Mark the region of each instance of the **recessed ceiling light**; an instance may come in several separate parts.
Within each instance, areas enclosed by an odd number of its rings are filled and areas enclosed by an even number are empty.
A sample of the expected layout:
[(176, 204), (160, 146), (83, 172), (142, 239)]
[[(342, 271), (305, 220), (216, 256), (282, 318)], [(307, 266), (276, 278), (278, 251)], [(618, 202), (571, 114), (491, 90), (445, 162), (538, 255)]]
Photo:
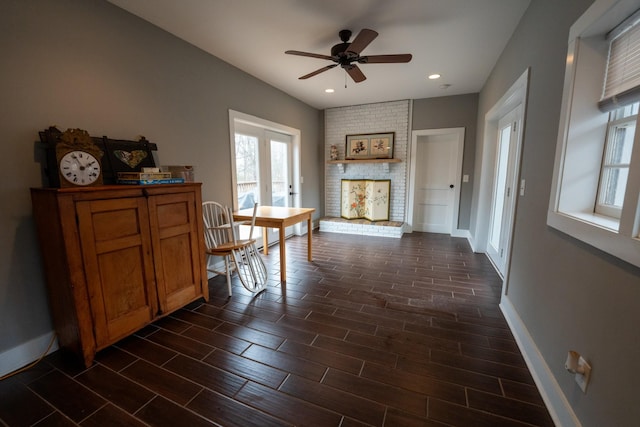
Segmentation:
[(434, 80), (432, 79), (437, 79), (441, 77), (441, 75), (436, 73), (429, 75), (428, 78)]
[(329, 93), (334, 93), (334, 89), (330, 88), (324, 90), (326, 91), (324, 92)]

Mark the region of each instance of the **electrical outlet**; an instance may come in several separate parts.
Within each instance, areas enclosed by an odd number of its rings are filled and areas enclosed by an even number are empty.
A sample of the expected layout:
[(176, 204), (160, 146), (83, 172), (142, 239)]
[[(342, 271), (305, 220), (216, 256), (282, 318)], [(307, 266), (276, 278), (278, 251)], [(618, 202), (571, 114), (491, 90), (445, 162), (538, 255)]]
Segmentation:
[(586, 389), (590, 378), (591, 367), (581, 355), (579, 358), (577, 371), (582, 373), (575, 373), (575, 380), (583, 392), (586, 393)]

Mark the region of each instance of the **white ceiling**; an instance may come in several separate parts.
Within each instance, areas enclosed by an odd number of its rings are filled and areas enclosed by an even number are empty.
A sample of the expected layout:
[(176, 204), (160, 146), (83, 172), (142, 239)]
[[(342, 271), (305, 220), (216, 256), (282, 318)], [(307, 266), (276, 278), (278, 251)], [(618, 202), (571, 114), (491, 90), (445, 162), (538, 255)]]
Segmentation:
[[(114, 4), (140, 17), (318, 109), (403, 99), (417, 99), (479, 92), (531, 0), (108, 0)], [(412, 53), (412, 62), (403, 64), (364, 64), (359, 66), (368, 80), (355, 84), (341, 68), (337, 67), (306, 80), (298, 80), (301, 76), (333, 63), (325, 60), (284, 54), (284, 50), (295, 50), (328, 55), (332, 46), (340, 42), (337, 32), (346, 28), (353, 32), (352, 40), (363, 27), (378, 31), (379, 36), (363, 50), (362, 55)], [(427, 80), (427, 74), (438, 73), (443, 76), (438, 80)], [(331, 95), (324, 92), (326, 88), (336, 89)]]

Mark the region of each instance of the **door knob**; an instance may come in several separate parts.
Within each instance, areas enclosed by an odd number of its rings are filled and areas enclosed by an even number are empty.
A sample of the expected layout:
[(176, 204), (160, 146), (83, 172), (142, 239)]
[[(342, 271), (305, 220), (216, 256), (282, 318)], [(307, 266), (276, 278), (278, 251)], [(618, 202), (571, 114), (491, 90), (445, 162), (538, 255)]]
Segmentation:
[(452, 184), (450, 184), (449, 188), (453, 189), (454, 187), (454, 185)]

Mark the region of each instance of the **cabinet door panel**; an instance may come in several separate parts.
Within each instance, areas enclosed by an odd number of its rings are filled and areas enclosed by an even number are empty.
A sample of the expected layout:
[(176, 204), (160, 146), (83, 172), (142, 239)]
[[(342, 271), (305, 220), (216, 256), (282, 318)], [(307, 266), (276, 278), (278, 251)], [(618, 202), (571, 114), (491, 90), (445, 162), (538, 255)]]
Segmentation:
[(129, 199), (103, 200), (80, 202), (76, 204), (89, 296), (97, 347), (102, 348), (131, 333), (152, 321), (157, 313), (157, 298), (155, 290), (154, 273), (151, 255), (150, 232), (148, 225), (148, 213), (145, 198), (133, 198)]
[(196, 295), (196, 291), (195, 286), (190, 286), (196, 282), (191, 268), (175, 268), (175, 265), (186, 266), (191, 266), (192, 260), (191, 239), (189, 233), (162, 238), (162, 245), (163, 259), (170, 260), (170, 262), (165, 262), (164, 277), (164, 288), (167, 296), (176, 295), (176, 293), (185, 292), (184, 297), (190, 301), (194, 299)]
[[(116, 238), (140, 237), (140, 228), (139, 211), (136, 204), (129, 207), (116, 208), (115, 214), (113, 208), (107, 208), (108, 210), (102, 211), (93, 209), (92, 220), (95, 242), (111, 241)], [(104, 201), (104, 203), (114, 203), (111, 201)]]
[(202, 268), (201, 261), (203, 257), (200, 246), (201, 239), (198, 234), (197, 219), (196, 198), (193, 192), (180, 193), (154, 196), (149, 197), (149, 208), (158, 296), (161, 311), (166, 313), (181, 307), (203, 294), (201, 272)]

